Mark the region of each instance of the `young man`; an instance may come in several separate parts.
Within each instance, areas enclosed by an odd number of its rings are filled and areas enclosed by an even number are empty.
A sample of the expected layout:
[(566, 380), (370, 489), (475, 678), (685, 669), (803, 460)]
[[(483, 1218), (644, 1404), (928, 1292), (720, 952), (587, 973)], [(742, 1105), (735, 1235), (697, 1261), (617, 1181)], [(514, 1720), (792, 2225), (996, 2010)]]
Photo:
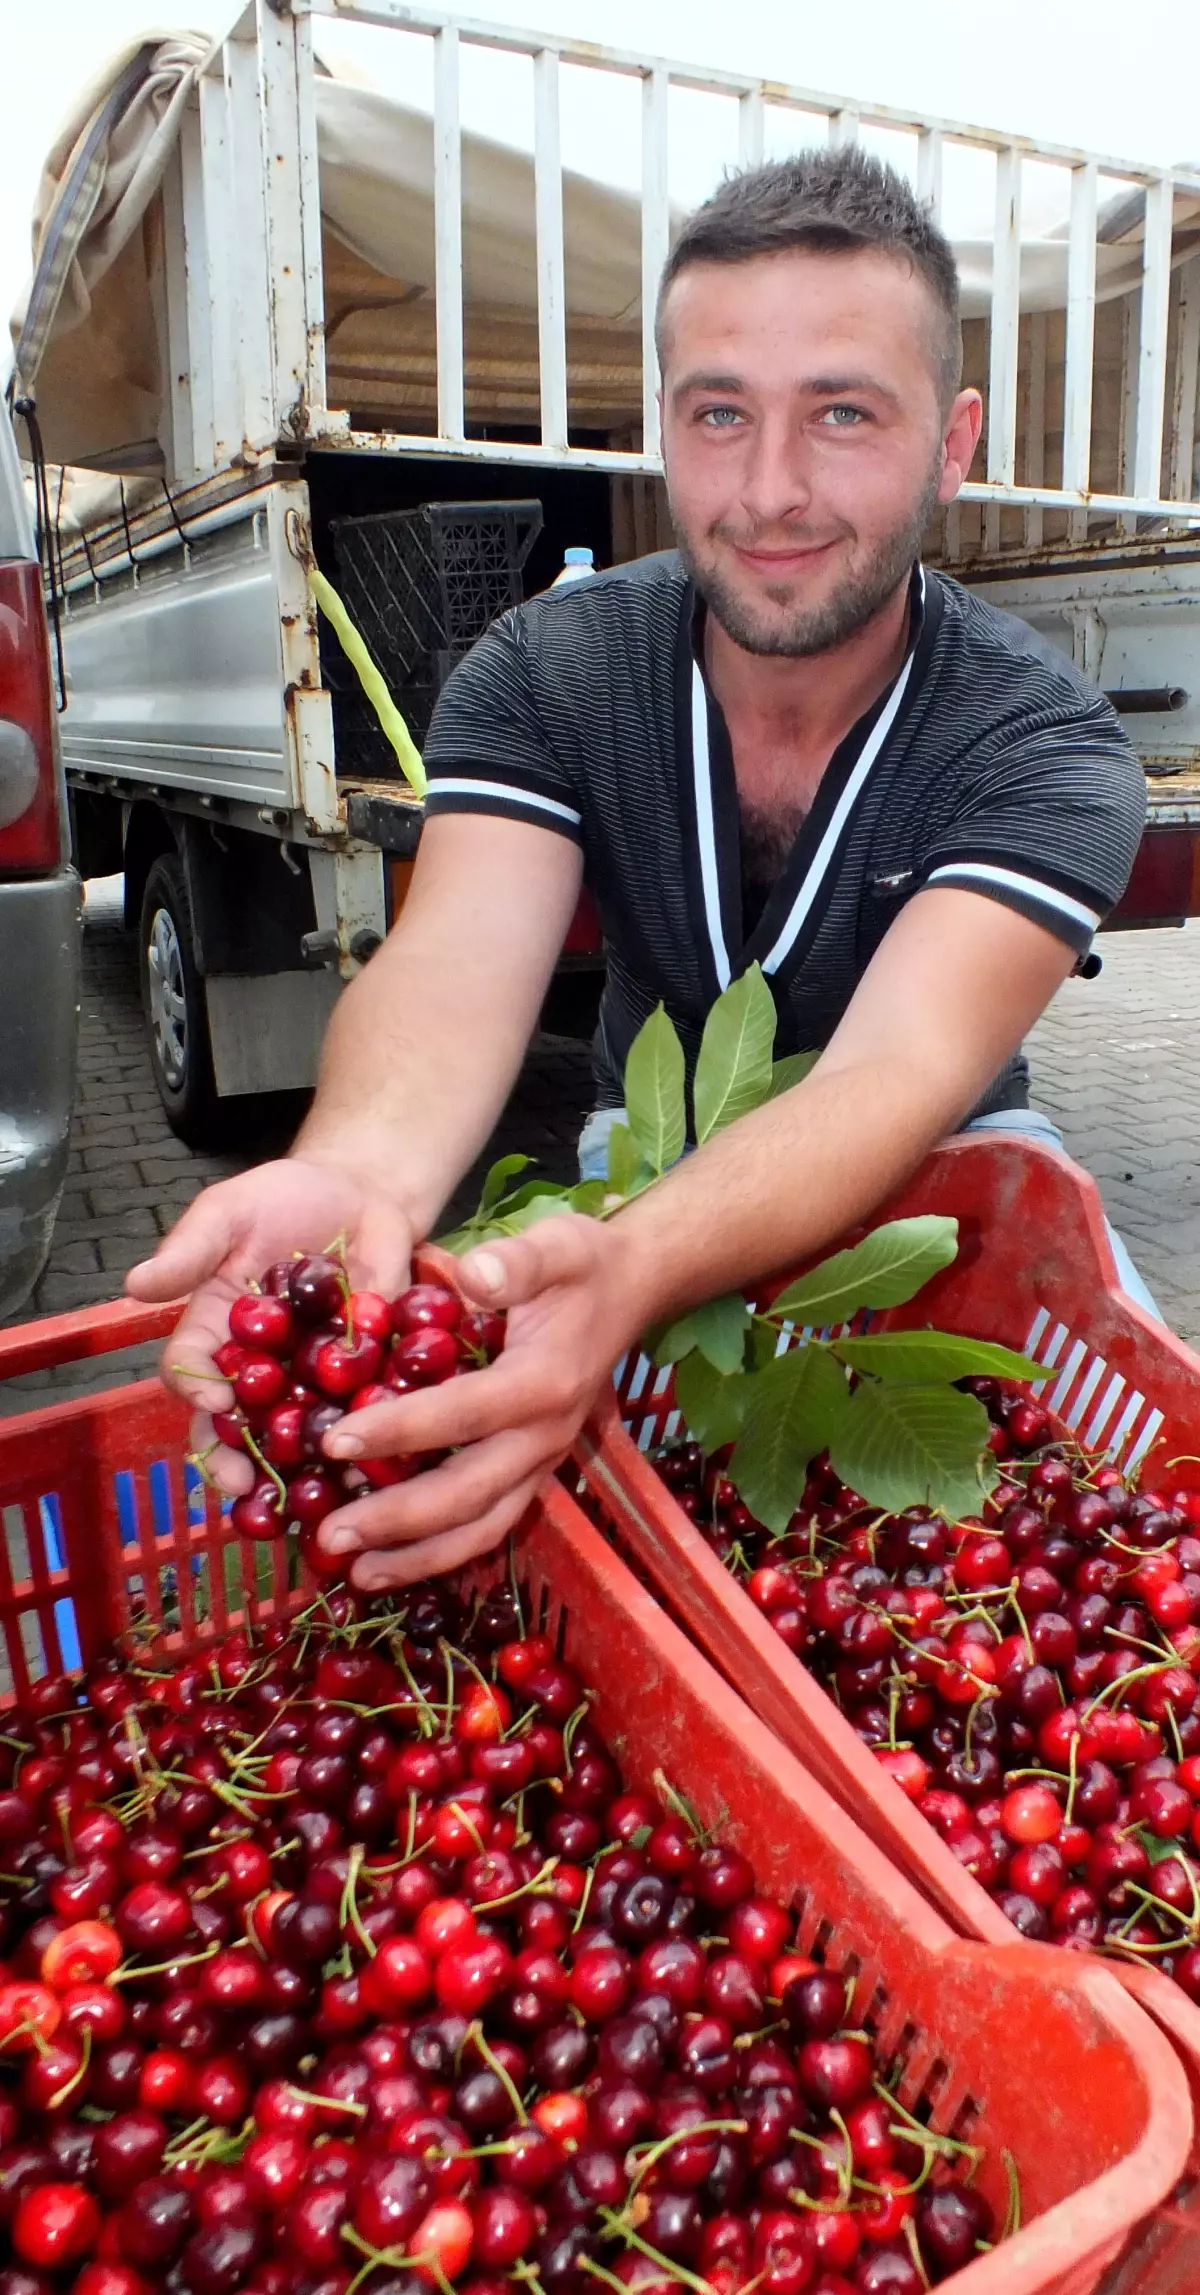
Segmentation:
[[(289, 1158), (206, 1190), (128, 1287), (140, 1299), (193, 1295), (168, 1359), (200, 1366), (223, 1335), (230, 1295), (273, 1258), (347, 1234), (353, 1276), (391, 1292), (504, 1105), (585, 877), (601, 906), (609, 965), (595, 1060), (600, 1110), (619, 1106), (624, 1058), (639, 1024), (662, 998), (692, 1057), (718, 989), (755, 957), (774, 987), (779, 1051), (824, 1048), (807, 1080), (710, 1141), (608, 1224), (563, 1216), (463, 1261), (463, 1283), (478, 1301), (510, 1309), (507, 1352), (485, 1373), (369, 1409), (326, 1443), (338, 1455), (456, 1448), (439, 1470), (348, 1505), (325, 1524), (322, 1540), (366, 1590), (404, 1583), (496, 1544), (565, 1451), (616, 1358), (652, 1322), (821, 1248), (871, 1209), (971, 1114), (1028, 1125), (1022, 1037), (1080, 958), (1126, 882), (1143, 821), (1143, 776), (1107, 703), (1026, 629), (918, 564), (919, 543), (934, 507), (958, 493), (980, 433), (980, 396), (962, 388), (954, 258), (900, 177), (847, 150), (767, 167), (731, 180), (686, 225), (666, 269), (658, 310), (665, 469), (680, 550), (557, 590), (503, 617), (449, 681), (428, 737), (429, 813), (412, 888), (398, 927), (337, 1007), (315, 1104)], [(245, 1488), (250, 1462), (219, 1453), (223, 1482)], [(190, 1400), (212, 1406), (214, 1385), (175, 1374)], [(604, 1115), (588, 1126), (585, 1156), (601, 1152)]]

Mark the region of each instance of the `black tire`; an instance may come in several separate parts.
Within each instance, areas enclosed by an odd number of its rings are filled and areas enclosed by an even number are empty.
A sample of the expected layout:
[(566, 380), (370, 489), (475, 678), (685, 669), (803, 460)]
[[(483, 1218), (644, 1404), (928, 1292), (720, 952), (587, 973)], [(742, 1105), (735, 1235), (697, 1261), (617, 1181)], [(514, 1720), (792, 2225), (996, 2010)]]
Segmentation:
[(200, 1148), (220, 1143), (224, 1127), (213, 1071), (204, 987), (196, 962), (190, 906), (182, 861), (173, 853), (158, 856), (150, 867), (142, 899), (139, 932), (139, 970), (143, 1008), (155, 1083), (172, 1131), (189, 1146)]

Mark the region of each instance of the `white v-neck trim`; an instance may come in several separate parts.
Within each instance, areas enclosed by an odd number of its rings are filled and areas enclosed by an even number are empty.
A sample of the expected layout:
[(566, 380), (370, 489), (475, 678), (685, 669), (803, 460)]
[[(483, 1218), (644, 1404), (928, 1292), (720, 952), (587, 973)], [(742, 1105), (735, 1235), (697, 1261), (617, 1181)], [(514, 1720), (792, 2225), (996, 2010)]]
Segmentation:
[(702, 889), (708, 933), (720, 990), (724, 991), (731, 983), (732, 970), (725, 939), (721, 914), (709, 748), (707, 689), (699, 664), (693, 660), (692, 707), (692, 756), (695, 791), (695, 806)]
[[(911, 675), (916, 649), (911, 646), (886, 703), (849, 776), (786, 921), (769, 952), (761, 961), (764, 974), (776, 973), (793, 948), (827, 874), (847, 822), (895, 723)], [(707, 929), (720, 990), (729, 986), (733, 974), (721, 912), (708, 724), (708, 692), (699, 662), (692, 659), (692, 759), (702, 892)], [(923, 609), (926, 589), (924, 567), (917, 566), (919, 602)]]

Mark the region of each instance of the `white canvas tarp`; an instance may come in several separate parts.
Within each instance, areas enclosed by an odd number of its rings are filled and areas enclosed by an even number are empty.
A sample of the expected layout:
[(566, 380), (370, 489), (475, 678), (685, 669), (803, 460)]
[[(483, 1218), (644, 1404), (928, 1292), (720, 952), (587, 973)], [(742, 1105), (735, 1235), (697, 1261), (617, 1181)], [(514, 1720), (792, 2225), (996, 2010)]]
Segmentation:
[[(33, 219), (34, 284), (12, 322), (20, 379), (34, 393), (50, 460), (131, 472), (156, 468), (163, 425), (163, 348), (158, 317), (163, 256), (163, 178), (210, 44), (197, 33), (163, 31), (126, 46), (82, 93), (46, 161)], [(315, 88), (323, 228), (328, 400), (372, 424), (428, 429), (436, 407), (432, 126), (428, 114), (322, 72)], [(495, 424), (537, 423), (536, 253), (531, 155), (479, 135), (463, 135), (467, 414)], [(564, 212), (571, 424), (630, 436), (640, 420), (640, 218), (636, 199), (576, 172), (564, 171)], [(1062, 310), (1066, 280), (1065, 234), (1023, 243), (1022, 309)], [(1141, 279), (1141, 201), (1135, 198), (1116, 238), (1098, 248), (1098, 294), (1120, 296)], [(991, 244), (978, 238), (958, 244), (966, 317), (987, 312), (991, 278)], [(1200, 243), (1200, 200), (1176, 204), (1176, 259)]]

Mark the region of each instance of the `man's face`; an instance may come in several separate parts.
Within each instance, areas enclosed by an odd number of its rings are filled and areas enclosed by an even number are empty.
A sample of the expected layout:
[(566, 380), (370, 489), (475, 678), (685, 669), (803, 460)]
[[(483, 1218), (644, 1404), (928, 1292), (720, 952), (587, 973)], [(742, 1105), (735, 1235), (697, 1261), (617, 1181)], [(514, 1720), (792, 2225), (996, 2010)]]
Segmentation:
[(846, 255), (793, 251), (732, 263), (698, 263), (683, 270), (668, 292), (662, 318), (663, 446), (670, 503), (682, 556), (713, 612), (735, 642), (754, 654), (807, 655), (837, 645), (865, 623), (893, 593), (913, 562), (934, 503), (956, 493), (978, 431), (978, 394), (963, 391), (946, 417), (939, 400), (936, 354), (938, 313), (924, 281), (904, 263), (869, 250)]

